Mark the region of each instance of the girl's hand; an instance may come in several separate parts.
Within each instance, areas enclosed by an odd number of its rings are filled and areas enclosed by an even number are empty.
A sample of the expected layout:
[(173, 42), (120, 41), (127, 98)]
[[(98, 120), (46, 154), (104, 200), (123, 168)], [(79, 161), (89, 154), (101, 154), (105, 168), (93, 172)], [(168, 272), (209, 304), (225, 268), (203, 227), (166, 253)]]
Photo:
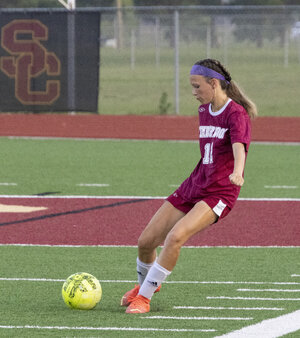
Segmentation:
[(236, 173), (232, 173), (229, 177), (231, 183), (236, 185), (238, 186), (242, 186), (244, 183), (244, 178), (240, 175)]

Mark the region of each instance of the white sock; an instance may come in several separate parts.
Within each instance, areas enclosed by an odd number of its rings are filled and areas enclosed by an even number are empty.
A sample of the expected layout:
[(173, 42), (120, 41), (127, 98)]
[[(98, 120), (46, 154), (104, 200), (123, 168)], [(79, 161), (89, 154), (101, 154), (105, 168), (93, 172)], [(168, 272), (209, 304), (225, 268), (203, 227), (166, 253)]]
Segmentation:
[(143, 283), (148, 272), (153, 265), (153, 263), (144, 263), (140, 261), (138, 257), (137, 258), (137, 267), (138, 281), (140, 286), (142, 286)]
[(156, 262), (155, 262), (149, 271), (142, 286), (140, 287), (139, 294), (149, 299), (151, 299), (155, 291), (167, 277), (169, 275), (170, 275), (171, 271), (169, 271), (160, 265)]

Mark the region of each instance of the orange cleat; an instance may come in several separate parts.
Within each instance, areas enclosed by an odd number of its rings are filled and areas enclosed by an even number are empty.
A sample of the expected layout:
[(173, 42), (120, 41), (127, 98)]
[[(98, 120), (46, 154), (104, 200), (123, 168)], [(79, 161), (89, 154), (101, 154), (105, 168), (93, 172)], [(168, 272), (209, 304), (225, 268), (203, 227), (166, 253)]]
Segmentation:
[[(133, 300), (138, 294), (140, 287), (139, 285), (135, 285), (135, 287), (129, 291), (124, 294), (121, 300), (121, 306), (129, 306), (130, 304)], [(161, 284), (155, 291), (155, 293), (159, 292), (161, 288)]]
[(126, 309), (126, 313), (136, 314), (136, 313), (140, 314), (142, 313), (146, 313), (150, 311), (150, 299), (147, 298), (141, 295), (137, 295)]
[(129, 291), (124, 294), (121, 300), (121, 306), (126, 306), (130, 305), (130, 304), (137, 295), (139, 291), (140, 286), (139, 285), (135, 285), (135, 287)]

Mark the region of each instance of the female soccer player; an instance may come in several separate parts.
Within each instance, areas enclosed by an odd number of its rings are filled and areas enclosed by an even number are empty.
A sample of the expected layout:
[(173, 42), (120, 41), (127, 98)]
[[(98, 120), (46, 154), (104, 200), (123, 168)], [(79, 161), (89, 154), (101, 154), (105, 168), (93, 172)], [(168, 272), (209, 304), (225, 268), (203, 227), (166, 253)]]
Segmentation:
[[(137, 270), (139, 284), (125, 294), (121, 300), (121, 306), (127, 306), (126, 313), (145, 313), (150, 311), (150, 300), (154, 293), (159, 291), (162, 283), (175, 267), (181, 248), (189, 238), (227, 215), (234, 206), (244, 181), (243, 175), (245, 162), (250, 142), (251, 131), (250, 118), (254, 118), (257, 114), (256, 106), (244, 95), (236, 84), (232, 81), (229, 73), (219, 61), (211, 59), (206, 59), (195, 63), (190, 72), (190, 80), (193, 95), (201, 104), (198, 110), (200, 123), (199, 136), (201, 159), (191, 174), (172, 195), (168, 197), (139, 237), (138, 244)], [(164, 246), (158, 257), (156, 257), (156, 248), (164, 242)]]

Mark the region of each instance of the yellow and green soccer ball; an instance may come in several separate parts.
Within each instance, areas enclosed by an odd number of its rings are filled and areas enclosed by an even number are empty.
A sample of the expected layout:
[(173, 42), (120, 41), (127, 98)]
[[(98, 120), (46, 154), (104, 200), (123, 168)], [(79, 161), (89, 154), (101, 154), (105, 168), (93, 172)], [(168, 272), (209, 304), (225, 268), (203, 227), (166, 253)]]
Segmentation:
[(83, 272), (79, 272), (72, 275), (67, 278), (63, 285), (62, 290), (62, 296), (65, 303), (69, 307), (74, 309), (89, 310), (94, 308), (101, 299), (102, 295), (102, 290), (101, 285), (97, 278), (92, 275), (88, 273)]

